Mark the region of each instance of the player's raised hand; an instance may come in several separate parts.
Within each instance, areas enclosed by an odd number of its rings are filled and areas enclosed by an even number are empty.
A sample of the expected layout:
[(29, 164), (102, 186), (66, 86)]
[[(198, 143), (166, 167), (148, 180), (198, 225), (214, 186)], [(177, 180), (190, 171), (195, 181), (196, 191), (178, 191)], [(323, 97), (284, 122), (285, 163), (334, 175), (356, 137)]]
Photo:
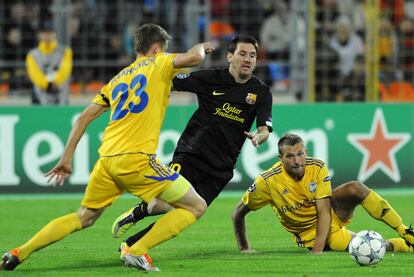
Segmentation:
[(261, 141), (261, 139), (260, 134), (256, 133), (252, 133), (250, 132), (244, 131), (244, 135), (251, 140), (251, 141), (253, 145), (253, 146), (258, 147), (260, 145)]
[(215, 49), (212, 45), (213, 44), (209, 42), (206, 42), (202, 43), (202, 45), (206, 54), (208, 54), (212, 53)]
[(67, 162), (59, 161), (57, 165), (55, 167), (45, 174), (45, 177), (49, 177), (48, 182), (47, 180), (48, 183), (52, 182), (53, 186), (57, 186), (55, 185), (58, 184), (61, 186), (63, 185), (65, 178), (69, 176), (72, 172), (72, 167), (70, 162)]

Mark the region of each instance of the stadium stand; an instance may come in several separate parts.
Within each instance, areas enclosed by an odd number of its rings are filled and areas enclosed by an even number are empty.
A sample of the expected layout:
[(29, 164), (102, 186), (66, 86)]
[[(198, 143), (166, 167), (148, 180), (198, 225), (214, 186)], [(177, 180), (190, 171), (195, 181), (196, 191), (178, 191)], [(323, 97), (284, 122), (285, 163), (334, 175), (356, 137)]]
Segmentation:
[[(173, 36), (169, 51), (181, 51), (197, 40), (210, 40), (214, 42), (217, 50), (204, 67), (226, 65), (226, 49), (221, 46), (236, 33), (248, 33), (260, 39), (261, 46), (256, 74), (271, 87), (277, 101), (285, 97), (289, 102), (328, 101), (372, 101), (379, 100), (388, 101), (389, 97), (382, 93), (383, 85), (390, 91), (393, 83), (414, 83), (414, 5), (412, 0), (380, 1), (346, 0), (319, 0), (311, 1), (289, 0), (261, 0), (257, 1), (211, 0), (192, 1), (184, 0), (141, 0), (137, 1), (123, 0), (116, 1), (104, 0), (43, 0), (25, 1), (1, 1), (0, 8), (0, 92), (4, 104), (8, 97), (30, 97), (30, 85), (24, 67), (24, 58), (28, 50), (37, 44), (36, 31), (44, 16), (52, 16), (60, 44), (72, 46), (74, 54), (74, 67), (70, 89), (72, 97), (89, 99), (88, 95), (97, 91), (100, 84), (105, 82), (134, 58), (132, 35), (139, 24), (150, 22), (161, 23)], [(412, 101), (408, 95), (393, 100), (398, 101)], [(348, 59), (344, 53), (354, 53)]]

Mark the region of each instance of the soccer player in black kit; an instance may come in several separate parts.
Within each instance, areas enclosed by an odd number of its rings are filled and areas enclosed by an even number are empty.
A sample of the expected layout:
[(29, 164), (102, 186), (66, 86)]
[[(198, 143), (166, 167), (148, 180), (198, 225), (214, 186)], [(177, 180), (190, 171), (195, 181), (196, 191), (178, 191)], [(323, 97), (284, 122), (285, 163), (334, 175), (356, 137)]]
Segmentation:
[[(197, 95), (199, 106), (189, 121), (177, 144), (170, 167), (185, 177), (209, 206), (232, 178), (237, 159), (246, 138), (250, 139), (253, 145), (257, 147), (267, 139), (269, 134), (272, 130), (272, 95), (268, 87), (262, 82), (252, 75), (257, 60), (258, 44), (255, 38), (247, 36), (237, 36), (229, 43), (227, 58), (230, 67), (220, 69), (200, 70), (187, 75), (178, 75), (173, 81), (174, 90), (192, 92)], [(117, 238), (123, 234), (138, 221), (146, 216), (164, 213), (173, 208), (169, 205), (159, 200), (154, 200), (149, 203), (142, 202), (117, 218), (112, 226), (112, 235)], [(127, 239), (121, 246), (121, 251), (127, 251), (128, 245), (132, 245), (151, 229), (153, 223), (145, 229)], [(255, 119), (257, 127), (257, 133), (249, 133)]]

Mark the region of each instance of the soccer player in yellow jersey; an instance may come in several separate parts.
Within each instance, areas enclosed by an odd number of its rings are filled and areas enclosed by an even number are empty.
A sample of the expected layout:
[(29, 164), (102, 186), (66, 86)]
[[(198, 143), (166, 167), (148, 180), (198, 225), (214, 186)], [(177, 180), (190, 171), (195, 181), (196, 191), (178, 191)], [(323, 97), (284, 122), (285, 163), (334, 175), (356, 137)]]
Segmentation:
[(319, 159), (308, 157), (303, 140), (295, 134), (286, 134), (278, 141), (279, 161), (269, 169), (260, 174), (244, 195), (241, 202), (235, 208), (232, 217), (234, 230), (238, 247), (242, 253), (255, 253), (249, 246), (246, 232), (245, 217), (251, 210), (255, 211), (269, 204), (278, 216), (283, 227), (293, 235), (293, 239), (299, 247), (305, 247), (311, 249), (311, 253), (318, 254), (326, 250), (345, 251), (354, 233), (346, 228), (353, 214), (354, 209), (359, 203), (374, 218), (382, 221), (397, 231), (401, 237), (387, 240), (387, 250), (397, 252), (413, 252), (414, 236), (412, 228), (407, 228), (403, 223), (401, 218), (388, 202), (360, 182), (354, 181), (343, 184), (332, 191), (330, 179), (326, 164)]
[(100, 156), (91, 174), (81, 206), (78, 211), (53, 220), (26, 243), (4, 254), (1, 269), (12, 270), (36, 251), (64, 238), (71, 233), (91, 226), (111, 203), (118, 199), (125, 190), (147, 202), (155, 198), (161, 199), (176, 208), (163, 216), (144, 237), (123, 252), (122, 258), (125, 265), (148, 271), (158, 271), (147, 253), (149, 249), (175, 236), (196, 221), (205, 211), (206, 203), (183, 177), (161, 164), (155, 155), (161, 126), (168, 101), (173, 78), (179, 68), (199, 65), (204, 59), (206, 55), (214, 50), (210, 43), (197, 44), (185, 53), (177, 54), (165, 53), (169, 36), (163, 28), (154, 24), (145, 24), (140, 27), (136, 34), (135, 43), (137, 58), (131, 65), (122, 70), (105, 86), (78, 118), (70, 133), (63, 155), (58, 163), (46, 176), (54, 183), (63, 184), (64, 180), (72, 171), (71, 161), (76, 147), (89, 124), (102, 113), (110, 109), (110, 119), (104, 134), (99, 152)]

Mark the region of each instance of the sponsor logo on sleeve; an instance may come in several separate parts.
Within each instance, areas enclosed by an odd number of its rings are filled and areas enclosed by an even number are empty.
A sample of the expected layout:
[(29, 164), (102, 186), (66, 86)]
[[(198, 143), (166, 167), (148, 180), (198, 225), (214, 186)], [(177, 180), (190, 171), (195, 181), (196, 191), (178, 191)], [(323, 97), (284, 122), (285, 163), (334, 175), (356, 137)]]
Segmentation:
[(256, 190), (256, 184), (254, 183), (248, 188), (248, 192), (252, 193), (253, 192)]
[(189, 77), (189, 74), (183, 73), (179, 73), (181, 74), (177, 74), (176, 77), (179, 79), (184, 79)]

